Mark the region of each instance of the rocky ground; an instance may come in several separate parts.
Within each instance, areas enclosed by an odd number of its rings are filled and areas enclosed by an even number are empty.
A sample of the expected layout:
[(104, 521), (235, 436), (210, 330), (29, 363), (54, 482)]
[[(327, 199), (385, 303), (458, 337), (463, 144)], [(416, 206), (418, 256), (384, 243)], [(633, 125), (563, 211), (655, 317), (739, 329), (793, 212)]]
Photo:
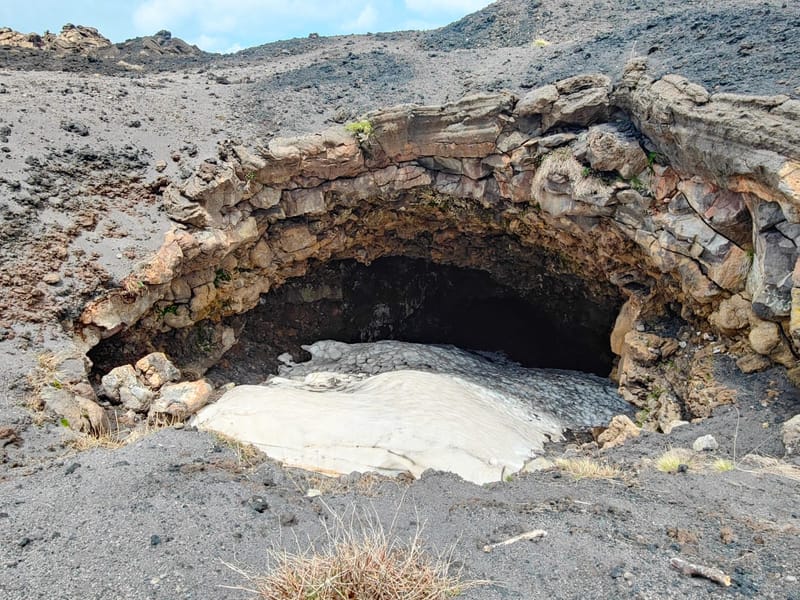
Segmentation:
[[(75, 434), (30, 410), (27, 376), (45, 351), (58, 351), (85, 301), (112, 286), (159, 245), (170, 221), (158, 206), (158, 193), (170, 181), (184, 181), (203, 160), (224, 160), (228, 139), (256, 147), (274, 136), (315, 131), (380, 107), (406, 102), (441, 103), (472, 92), (508, 89), (518, 94), (576, 72), (599, 71), (618, 78), (628, 57), (646, 56), (656, 73), (678, 72), (714, 91), (800, 96), (800, 10), (794, 2), (735, 0), (711, 7), (708, 2), (499, 2), (442, 30), (296, 40), (270, 44), (227, 57), (202, 54), (163, 35), (98, 49), (79, 37), (82, 50), (0, 47), (0, 180), (0, 446), (0, 590), (6, 598), (244, 598), (248, 584), (227, 562), (257, 573), (268, 569), (267, 550), (324, 538), (322, 523), (357, 507), (368, 511), (404, 540), (421, 525), (430, 547), (449, 551), (466, 576), (494, 582), (466, 593), (468, 598), (727, 597), (800, 598), (800, 515), (796, 459), (773, 464), (762, 457), (783, 458), (780, 424), (800, 411), (800, 398), (780, 367), (745, 377), (723, 356), (715, 360), (715, 377), (737, 391), (735, 405), (718, 409), (710, 419), (674, 429), (669, 435), (648, 432), (613, 449), (598, 451), (585, 436), (549, 450), (552, 457), (584, 456), (607, 461), (621, 469), (612, 478), (576, 480), (560, 467), (484, 487), (439, 472), (410, 483), (354, 476), (332, 481), (277, 466), (237, 446), (186, 428), (160, 430), (120, 449), (76, 447)], [(696, 453), (685, 473), (661, 473), (653, 463), (668, 448), (689, 447), (702, 435), (713, 434), (720, 447)], [(682, 574), (669, 565), (674, 557), (721, 569), (732, 578), (730, 588)], [(535, 528), (547, 530), (547, 538), (483, 551), (483, 546)], [(733, 461), (734, 470), (721, 472), (711, 466), (717, 457)], [(323, 494), (308, 499), (312, 487)]]

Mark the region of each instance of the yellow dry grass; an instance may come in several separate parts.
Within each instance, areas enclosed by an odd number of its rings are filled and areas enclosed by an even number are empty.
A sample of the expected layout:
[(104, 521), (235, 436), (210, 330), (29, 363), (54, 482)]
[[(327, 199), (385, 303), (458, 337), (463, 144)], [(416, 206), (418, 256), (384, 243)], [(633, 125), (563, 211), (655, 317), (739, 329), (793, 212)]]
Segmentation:
[(254, 588), (249, 590), (263, 600), (445, 600), (456, 596), (468, 589), (489, 583), (485, 581), (462, 581), (459, 574), (452, 576), (449, 556), (435, 556), (425, 551), (419, 529), (409, 543), (400, 543), (395, 536), (387, 535), (376, 519), (352, 518), (346, 523), (336, 516), (336, 531), (326, 530), (327, 538), (322, 549), (293, 552), (274, 551), (269, 554), (274, 568), (266, 576), (251, 576), (239, 569), (231, 567), (247, 579)]
[(718, 458), (711, 463), (711, 467), (714, 471), (721, 472), (725, 472), (732, 471), (735, 467), (734, 463), (730, 460), (721, 458)]
[(617, 479), (622, 477), (622, 471), (617, 467), (608, 463), (585, 458), (572, 458), (570, 459), (560, 459), (556, 460), (556, 466), (576, 479)]
[(257, 448), (253, 445), (245, 442), (242, 442), (224, 434), (214, 432), (214, 436), (217, 442), (225, 445), (232, 449), (236, 456), (237, 466), (241, 468), (249, 468), (262, 463), (266, 456)]
[(688, 470), (692, 470), (698, 467), (697, 459), (694, 453), (690, 450), (683, 448), (672, 448), (665, 452), (656, 459), (655, 465), (658, 470), (667, 473), (677, 473), (681, 465), (686, 465)]
[(118, 422), (114, 431), (110, 431), (102, 434), (96, 434), (78, 433), (65, 442), (80, 452), (97, 448), (112, 449), (117, 449), (135, 442), (157, 431), (173, 426), (183, 420), (167, 415), (163, 415), (147, 421), (129, 431), (122, 429)]

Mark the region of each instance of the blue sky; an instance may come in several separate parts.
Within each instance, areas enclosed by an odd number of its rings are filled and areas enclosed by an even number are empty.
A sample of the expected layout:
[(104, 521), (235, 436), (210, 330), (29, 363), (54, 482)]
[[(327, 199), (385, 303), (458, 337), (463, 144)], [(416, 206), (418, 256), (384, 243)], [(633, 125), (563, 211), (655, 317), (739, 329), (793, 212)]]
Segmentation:
[(66, 22), (97, 27), (101, 33), (115, 42), (165, 29), (207, 51), (227, 52), (276, 40), (307, 36), (311, 32), (327, 35), (436, 28), (490, 4), (489, 0), (171, 0), (0, 0), (0, 25), (24, 32), (59, 31)]

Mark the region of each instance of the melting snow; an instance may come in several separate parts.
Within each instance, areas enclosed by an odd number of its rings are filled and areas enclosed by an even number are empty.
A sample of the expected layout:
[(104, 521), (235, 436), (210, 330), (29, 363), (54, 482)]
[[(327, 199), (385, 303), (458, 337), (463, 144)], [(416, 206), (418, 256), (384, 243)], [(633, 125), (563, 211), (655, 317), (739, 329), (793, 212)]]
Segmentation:
[(297, 364), (287, 360), (279, 375), (259, 386), (237, 386), (198, 414), (194, 422), (199, 428), (215, 431), (255, 445), (269, 456), (289, 465), (330, 474), (372, 471), (393, 475), (407, 471), (417, 477), (427, 469), (451, 471), (475, 483), (493, 482), (519, 470), (540, 451), (547, 439), (560, 439), (563, 427), (606, 424), (613, 415), (630, 410), (608, 380), (578, 372), (528, 369), (497, 356), (473, 354), (453, 347), (422, 345), (391, 341), (362, 344), (323, 341), (304, 347), (313, 355), (310, 361)]

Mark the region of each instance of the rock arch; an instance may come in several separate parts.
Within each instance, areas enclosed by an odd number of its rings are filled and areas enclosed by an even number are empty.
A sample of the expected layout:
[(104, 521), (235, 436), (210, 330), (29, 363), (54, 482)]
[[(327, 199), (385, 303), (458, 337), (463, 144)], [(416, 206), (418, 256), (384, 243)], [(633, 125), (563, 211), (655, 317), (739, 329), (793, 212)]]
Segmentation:
[[(611, 337), (611, 348), (623, 359), (615, 372), (625, 396), (641, 405), (652, 395), (654, 377), (646, 371), (677, 348), (676, 340), (649, 332), (644, 322), (670, 308), (697, 327), (724, 336), (738, 356), (758, 356), (794, 369), (800, 344), (800, 298), (794, 274), (800, 225), (800, 102), (788, 98), (715, 95), (680, 77), (668, 75), (654, 82), (640, 63), (631, 63), (616, 86), (604, 75), (580, 75), (532, 91), (520, 100), (508, 93), (473, 96), (445, 106), (401, 106), (371, 113), (363, 121), (303, 138), (274, 140), (262, 148), (227, 147), (221, 159), (206, 160), (187, 183), (163, 189), (163, 207), (176, 223), (157, 254), (124, 280), (122, 287), (90, 302), (80, 318), (76, 336), (87, 350), (113, 337), (138, 350), (149, 340), (193, 340), (201, 357), (193, 367), (198, 376), (234, 343), (238, 332), (224, 320), (253, 309), (266, 294), (330, 261), (353, 260), (366, 264), (386, 256), (403, 256), (486, 271), (524, 290), (541, 277), (577, 282), (583, 296), (615, 307), (624, 302)], [(670, 390), (664, 405), (690, 394), (692, 390)]]

